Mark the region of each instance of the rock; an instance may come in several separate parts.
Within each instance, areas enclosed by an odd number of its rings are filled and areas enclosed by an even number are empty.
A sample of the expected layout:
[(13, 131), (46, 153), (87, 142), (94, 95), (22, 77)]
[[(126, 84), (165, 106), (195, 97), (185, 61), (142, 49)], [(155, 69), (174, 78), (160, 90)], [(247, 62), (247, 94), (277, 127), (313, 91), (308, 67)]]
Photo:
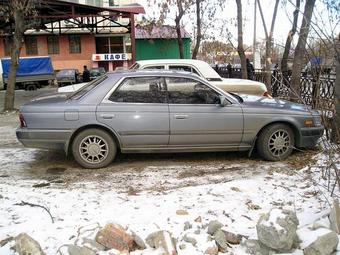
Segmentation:
[(225, 235), (226, 241), (231, 244), (240, 244), (240, 243), (242, 240), (242, 235), (235, 234), (224, 230), (222, 230)]
[(129, 251), (134, 250), (134, 240), (133, 236), (127, 233), (123, 227), (117, 224), (107, 224), (104, 228), (100, 229), (97, 234), (95, 240), (100, 244), (104, 246), (108, 249), (115, 249), (121, 251)]
[(15, 244), (14, 248), (17, 254), (18, 253), (20, 255), (27, 255), (31, 254), (38, 255), (42, 255), (46, 254), (42, 251), (41, 247), (38, 242), (25, 233), (22, 233), (20, 234), (14, 238), (15, 242)]
[(337, 234), (333, 231), (331, 231), (327, 233), (320, 236), (313, 242), (303, 249), (304, 255), (329, 255), (333, 253), (336, 249), (339, 241)]
[(184, 224), (184, 231), (185, 231), (192, 228), (192, 224), (188, 221), (187, 220)]
[(209, 247), (205, 250), (204, 254), (213, 255), (217, 255), (218, 253), (218, 245), (217, 247), (216, 243), (211, 243), (211, 245), (209, 245)]
[(259, 241), (254, 239), (248, 239), (241, 243), (241, 246), (244, 248), (247, 253), (254, 255), (269, 255), (276, 254), (275, 250), (273, 250), (269, 248), (264, 245)]
[(15, 239), (11, 236), (2, 240), (0, 240), (0, 247), (2, 247), (8, 243), (14, 240)]
[(137, 245), (137, 249), (141, 250), (146, 249), (146, 246), (142, 238), (137, 235), (133, 232), (132, 231), (132, 234), (134, 241), (136, 247)]
[(94, 240), (87, 238), (83, 238), (83, 245), (88, 247), (89, 245), (92, 248), (96, 249), (98, 251), (103, 251), (105, 250), (105, 246), (104, 246), (100, 244)]
[(176, 211), (176, 214), (179, 215), (188, 215), (188, 212), (186, 210), (180, 209)]
[(220, 229), (218, 229), (214, 234), (214, 238), (216, 243), (218, 247), (218, 250), (222, 252), (226, 252), (228, 248), (228, 245), (226, 241), (224, 232)]
[(196, 229), (194, 232), (194, 234), (199, 235), (201, 233), (200, 229)]
[(329, 214), (330, 225), (331, 229), (337, 233), (338, 234), (340, 234), (340, 207), (338, 202), (339, 201), (335, 199), (333, 202), (333, 207), (331, 209), (330, 216)]
[(183, 250), (186, 248), (186, 245), (184, 244), (180, 244), (179, 247), (182, 251)]
[(318, 220), (315, 221), (309, 228), (312, 230), (316, 230), (320, 228), (325, 228), (329, 229), (330, 227), (330, 222), (328, 218), (326, 217), (327, 218), (322, 218)]
[(157, 248), (162, 248), (164, 251), (165, 252), (160, 255), (175, 255), (177, 254), (176, 245), (171, 235), (168, 231), (156, 231), (158, 232), (151, 233), (146, 239), (146, 243), (153, 248), (159, 249)]
[(68, 245), (68, 251), (69, 255), (96, 255), (96, 252), (95, 252), (90, 249), (86, 247), (81, 247), (73, 245)]
[(296, 232), (298, 223), (298, 220), (295, 213), (287, 210), (273, 209), (268, 213), (261, 216), (256, 226), (258, 238), (261, 243), (268, 247), (276, 250), (282, 252), (290, 251), (292, 248), (297, 236)]
[(194, 246), (196, 246), (197, 242), (197, 240), (195, 238), (191, 237), (186, 234), (185, 236), (184, 234), (183, 240), (186, 242), (190, 243)]
[(210, 221), (208, 225), (208, 228), (207, 233), (211, 235), (215, 235), (213, 234), (218, 230), (222, 228), (223, 224), (216, 220), (212, 221)]
[(201, 223), (202, 221), (202, 219), (200, 215), (199, 217), (198, 217), (193, 221)]

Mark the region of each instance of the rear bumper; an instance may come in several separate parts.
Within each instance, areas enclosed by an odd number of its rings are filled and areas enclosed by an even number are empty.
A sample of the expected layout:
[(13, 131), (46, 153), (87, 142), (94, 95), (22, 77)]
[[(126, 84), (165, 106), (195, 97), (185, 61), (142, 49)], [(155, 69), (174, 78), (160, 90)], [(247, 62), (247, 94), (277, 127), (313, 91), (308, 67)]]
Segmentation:
[(42, 130), (38, 129), (18, 128), (16, 132), (17, 139), (26, 147), (35, 148), (49, 149), (58, 150), (62, 150), (66, 151), (67, 146), (73, 130)]
[(297, 142), (297, 146), (300, 147), (312, 147), (316, 145), (319, 138), (322, 137), (322, 136), (324, 132), (324, 127), (322, 126), (318, 127), (306, 128), (301, 128), (300, 133), (300, 137)]

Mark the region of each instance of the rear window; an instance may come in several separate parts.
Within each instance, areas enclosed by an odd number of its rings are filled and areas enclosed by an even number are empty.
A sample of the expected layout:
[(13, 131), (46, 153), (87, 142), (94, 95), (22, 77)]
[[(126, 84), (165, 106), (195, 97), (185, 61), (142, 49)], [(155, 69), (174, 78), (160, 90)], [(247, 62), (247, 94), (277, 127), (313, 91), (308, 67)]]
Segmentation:
[(103, 75), (105, 76), (101, 76), (94, 80), (90, 82), (78, 90), (76, 91), (67, 98), (71, 99), (75, 99), (75, 100), (79, 99), (93, 89), (103, 81), (107, 78), (107, 75)]
[(129, 67), (130, 70), (134, 70), (139, 69), (140, 65), (138, 63), (134, 63), (133, 65)]

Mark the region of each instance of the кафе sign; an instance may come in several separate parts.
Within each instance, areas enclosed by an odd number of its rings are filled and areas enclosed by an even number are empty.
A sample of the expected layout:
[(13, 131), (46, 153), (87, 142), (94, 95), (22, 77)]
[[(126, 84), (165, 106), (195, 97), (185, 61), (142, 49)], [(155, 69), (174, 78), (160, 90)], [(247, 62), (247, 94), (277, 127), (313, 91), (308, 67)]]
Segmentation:
[(114, 53), (110, 54), (92, 54), (92, 60), (95, 61), (121, 61), (130, 60), (131, 58), (131, 53)]

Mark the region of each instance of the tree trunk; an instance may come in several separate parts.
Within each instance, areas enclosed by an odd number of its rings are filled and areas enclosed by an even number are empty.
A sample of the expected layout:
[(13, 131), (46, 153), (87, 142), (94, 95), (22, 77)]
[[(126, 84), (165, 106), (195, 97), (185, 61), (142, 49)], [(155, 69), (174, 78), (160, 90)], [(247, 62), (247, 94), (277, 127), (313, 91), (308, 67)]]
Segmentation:
[(179, 54), (181, 59), (184, 59), (184, 52), (183, 41), (181, 33), (180, 20), (176, 18), (175, 23), (176, 21), (176, 29), (177, 35), (177, 39), (179, 50)]
[(298, 16), (300, 7), (300, 0), (296, 0), (296, 4), (295, 9), (293, 13), (293, 17), (294, 17), (293, 21), (292, 28), (289, 32), (286, 41), (284, 51), (281, 62), (281, 70), (284, 76), (285, 75), (288, 73), (288, 60), (289, 54), (291, 47), (291, 43), (296, 32), (297, 24), (298, 20)]
[(16, 74), (20, 53), (23, 42), (22, 43), (25, 29), (24, 16), (23, 12), (16, 10), (16, 11), (14, 15), (15, 25), (15, 29), (12, 39), (13, 37), (11, 48), (11, 63), (8, 78), (7, 88), (5, 96), (4, 111), (7, 111), (14, 110), (15, 88), (16, 78)]
[[(335, 114), (334, 121), (332, 127), (332, 138), (333, 142), (340, 143), (340, 52), (336, 51), (336, 78), (334, 86), (335, 90), (334, 96), (335, 98)], [(340, 40), (339, 42), (334, 45), (340, 45)]]
[(292, 72), (291, 85), (291, 91), (290, 96), (291, 100), (297, 102), (301, 94), (300, 83), (300, 79), (303, 62), (305, 51), (306, 44), (309, 32), (313, 11), (315, 4), (315, 0), (306, 0), (304, 13), (302, 22), (300, 30), (300, 33), (297, 45), (295, 49)]
[(276, 19), (279, 2), (279, 0), (276, 0), (273, 13), (270, 30), (269, 33), (268, 33), (261, 5), (259, 0), (257, 0), (258, 5), (260, 12), (261, 17), (265, 32), (266, 38), (265, 67), (265, 78), (264, 82), (266, 85), (268, 92), (270, 93), (272, 92), (271, 85), (271, 67), (272, 63), (271, 59), (272, 55), (272, 47), (273, 33)]
[(196, 59), (199, 49), (202, 36), (201, 29), (201, 7), (200, 9), (201, 0), (196, 0), (196, 20), (197, 28), (196, 43), (193, 51), (192, 58), (192, 59)]
[(237, 17), (238, 35), (238, 46), (237, 48), (241, 63), (241, 75), (242, 79), (247, 79), (247, 74), (246, 57), (244, 51), (243, 44), (243, 40), (242, 21), (242, 7), (241, 0), (236, 0), (237, 8)]

